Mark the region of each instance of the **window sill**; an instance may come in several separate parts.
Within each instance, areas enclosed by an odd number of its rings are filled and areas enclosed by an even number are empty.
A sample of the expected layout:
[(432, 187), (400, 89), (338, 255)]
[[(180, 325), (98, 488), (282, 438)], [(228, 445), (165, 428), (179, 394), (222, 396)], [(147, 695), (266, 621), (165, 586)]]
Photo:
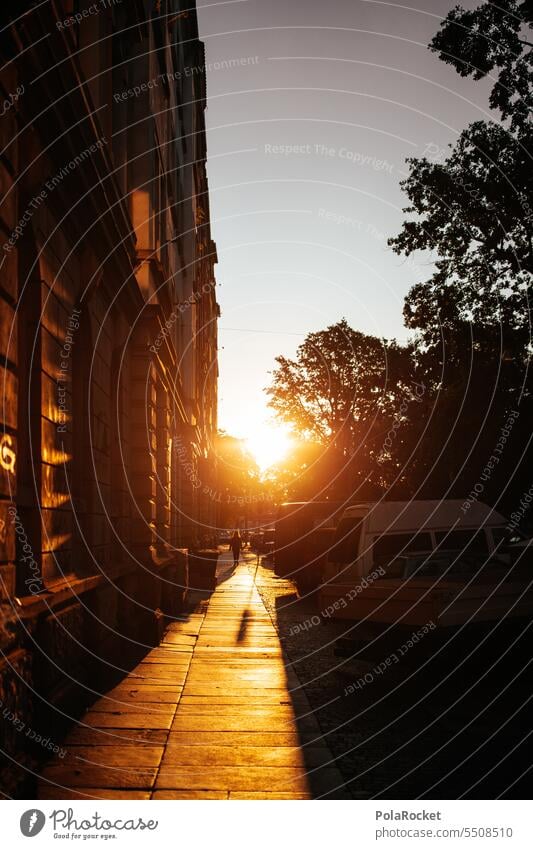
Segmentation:
[(15, 597), (15, 601), (19, 613), (23, 619), (33, 617), (44, 611), (52, 610), (70, 599), (76, 598), (85, 593), (94, 589), (110, 579), (115, 579), (128, 571), (123, 567), (106, 574), (99, 574), (80, 577), (73, 573), (45, 582), (45, 590), (41, 593)]
[[(126, 566), (122, 565), (106, 572), (80, 577), (72, 573), (45, 582), (45, 591), (41, 593), (15, 597), (15, 602), (21, 618), (31, 618), (46, 610), (52, 610), (68, 601), (94, 589), (106, 582), (115, 580), (136, 570), (134, 565)], [(176, 549), (172, 555), (154, 558), (150, 566), (150, 571), (154, 574), (162, 571), (171, 564), (177, 554), (186, 554), (188, 549)]]

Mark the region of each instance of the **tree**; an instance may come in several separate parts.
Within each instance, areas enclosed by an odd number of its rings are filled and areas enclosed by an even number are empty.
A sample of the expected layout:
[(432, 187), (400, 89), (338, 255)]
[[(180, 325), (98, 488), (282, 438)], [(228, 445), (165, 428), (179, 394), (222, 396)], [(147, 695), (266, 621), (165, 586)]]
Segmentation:
[(218, 435), (217, 446), (218, 474), (218, 488), (216, 496), (219, 507), (219, 522), (223, 527), (236, 526), (243, 515), (251, 521), (260, 507), (265, 507), (265, 497), (260, 479), (259, 468), (251, 453), (247, 450), (245, 442), (222, 431)]
[(533, 22), (533, 5), (530, 0), (498, 0), (497, 3), (485, 2), (470, 12), (457, 5), (450, 11), (430, 45), (430, 49), (438, 53), (441, 60), (454, 66), (460, 76), (473, 76), (477, 81), (498, 70), (499, 74), (490, 96), (490, 104), (492, 108), (500, 111), (504, 119), (510, 118), (511, 129), (515, 130), (530, 122), (533, 105), (533, 75), (532, 42), (523, 37), (522, 31)]
[(280, 419), (290, 424), (301, 438), (325, 444), (333, 444), (345, 455), (351, 455), (358, 444), (362, 426), (385, 409), (390, 404), (391, 394), (396, 388), (395, 380), (402, 351), (395, 342), (387, 342), (354, 330), (343, 319), (325, 330), (309, 334), (299, 347), (295, 361), (279, 355), (276, 359), (278, 367), (273, 373), (273, 384), (266, 392), (270, 397), (270, 404)]
[(455, 6), (446, 18), (429, 46), (446, 62), (451, 63), (462, 76), (473, 75), (477, 80), (499, 68), (499, 75), (491, 95), (491, 104), (510, 120), (509, 128), (492, 122), (477, 121), (464, 130), (447, 157), (442, 151), (436, 158), (408, 159), (410, 174), (401, 184), (411, 203), (404, 211), (410, 216), (399, 235), (388, 241), (396, 252), (408, 255), (417, 250), (431, 250), (437, 253), (436, 270), (431, 279), (414, 285), (406, 300), (404, 313), (407, 326), (421, 332), (425, 346), (441, 345), (443, 331), (458, 327), (461, 335), (465, 324), (474, 324), (490, 334), (500, 327), (504, 337), (503, 346), (525, 362), (529, 358), (533, 259), (533, 209), (532, 126), (530, 112), (533, 101), (533, 63), (531, 45), (521, 32), (533, 20), (532, 4), (505, 0), (497, 5), (487, 2), (470, 12)]
[(437, 252), (436, 270), (431, 279), (413, 287), (406, 302), (404, 313), (407, 327), (424, 329), (453, 301), (453, 312), (461, 319), (492, 325), (496, 323), (510, 328), (519, 334), (523, 350), (529, 340), (531, 281), (533, 266), (533, 171), (529, 154), (512, 134), (493, 123), (476, 122), (463, 132), (450, 156), (442, 162), (431, 162), (426, 158), (408, 160), (410, 175), (401, 184), (412, 204), (403, 210), (412, 217), (404, 223), (401, 233), (388, 241), (396, 252), (408, 255), (417, 250), (431, 249)]
[(530, 42), (523, 38), (522, 30), (533, 20), (532, 3), (505, 0), (496, 4), (486, 2), (473, 11), (466, 11), (459, 6), (451, 10), (430, 45), (443, 61), (452, 64), (461, 75), (479, 79), (498, 69), (499, 75), (491, 94), (491, 105), (500, 111), (504, 119), (510, 118), (509, 127), (490, 122), (477, 121), (464, 130), (448, 156), (441, 151), (436, 158), (409, 159), (410, 175), (401, 184), (411, 203), (404, 211), (410, 216), (399, 235), (388, 241), (395, 251), (408, 255), (416, 250), (433, 250), (438, 256), (435, 273), (429, 281), (417, 283), (408, 296), (404, 311), (407, 327), (422, 330), (425, 342), (440, 343), (440, 319), (452, 312), (455, 320), (504, 329), (505, 345), (512, 344), (517, 355), (525, 359), (529, 356), (533, 259), (533, 188), (531, 108), (533, 104), (533, 55)]
[(276, 500), (280, 503), (284, 501), (337, 500), (342, 496), (342, 471), (346, 463), (345, 458), (331, 446), (309, 441), (295, 441), (289, 455), (268, 470), (268, 480), (276, 494)]
[(484, 499), (496, 499), (517, 469), (514, 488), (518, 492), (527, 478), (527, 462), (520, 462), (523, 451), (528, 457), (530, 434), (527, 415), (532, 406), (528, 368), (531, 351), (531, 310), (533, 259), (533, 190), (531, 106), (533, 102), (531, 44), (523, 36), (524, 26), (532, 20), (532, 5), (505, 0), (497, 4), (485, 3), (469, 13), (456, 6), (449, 14), (429, 47), (464, 76), (473, 75), (477, 80), (496, 70), (500, 71), (491, 95), (491, 105), (500, 111), (508, 126), (479, 120), (465, 129), (449, 152), (431, 150), (431, 156), (408, 160), (410, 172), (402, 186), (410, 201), (401, 233), (388, 242), (397, 253), (409, 254), (417, 250), (432, 250), (436, 255), (435, 272), (429, 280), (415, 282), (406, 299), (404, 310), (406, 326), (416, 331), (415, 362), (429, 384), (428, 420), (423, 424), (415, 459), (409, 475), (414, 486), (428, 487), (436, 494), (468, 492), (490, 455), (511, 409), (524, 410), (506, 448), (506, 465), (501, 465), (485, 488)]
[[(477, 121), (465, 129), (454, 146), (442, 151), (431, 149), (424, 158), (408, 160), (410, 174), (401, 184), (410, 201), (401, 233), (388, 242), (397, 253), (408, 255), (417, 250), (432, 251), (436, 270), (428, 280), (415, 282), (404, 303), (405, 324), (415, 332), (413, 344), (404, 347), (351, 330), (345, 320), (305, 339), (294, 360), (280, 357), (269, 392), (273, 409), (303, 437), (329, 447), (342, 459), (345, 492), (356, 493), (363, 480), (381, 489), (425, 498), (466, 495), (482, 474), (512, 412), (512, 437), (506, 438), (505, 458), (484, 483), (484, 500), (496, 501), (512, 475), (515, 494), (526, 485), (530, 450), (531, 394), (527, 369), (531, 352), (531, 313), (533, 258), (533, 170), (531, 166), (532, 53), (522, 31), (532, 19), (532, 5), (505, 0), (497, 5), (485, 3), (469, 13), (455, 6), (429, 46), (463, 75), (480, 78), (498, 71), (490, 105), (500, 110), (506, 126), (493, 121)], [(305, 467), (295, 477), (300, 490), (319, 483), (318, 467)], [(333, 481), (341, 470), (330, 458), (330, 476)], [(514, 413), (519, 407), (524, 413), (517, 419)]]
[(267, 390), (271, 406), (281, 420), (290, 424), (297, 435), (306, 442), (318, 443), (328, 449), (313, 467), (302, 471), (301, 486), (308, 487), (312, 474), (322, 489), (329, 474), (329, 484), (338, 494), (355, 489), (358, 482), (373, 480), (372, 486), (382, 486), (399, 471), (391, 461), (392, 440), (397, 441), (407, 419), (406, 410), (416, 397), (411, 366), (411, 350), (392, 341), (383, 340), (354, 330), (343, 319), (325, 330), (309, 334), (299, 347), (295, 360), (281, 356), (277, 358), (278, 368), (274, 370), (272, 385)]

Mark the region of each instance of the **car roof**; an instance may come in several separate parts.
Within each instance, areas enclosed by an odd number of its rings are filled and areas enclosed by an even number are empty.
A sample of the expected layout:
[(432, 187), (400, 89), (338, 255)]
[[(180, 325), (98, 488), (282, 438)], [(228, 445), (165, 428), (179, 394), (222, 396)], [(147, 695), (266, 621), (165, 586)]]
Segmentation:
[(429, 529), (479, 527), (483, 525), (500, 526), (506, 522), (505, 518), (499, 513), (480, 501), (468, 502), (469, 507), (465, 510), (465, 500), (447, 499), (445, 500), (427, 500), (366, 502), (349, 506), (343, 513), (343, 518), (358, 518), (367, 517), (366, 527), (369, 532), (404, 531), (418, 530), (425, 527)]

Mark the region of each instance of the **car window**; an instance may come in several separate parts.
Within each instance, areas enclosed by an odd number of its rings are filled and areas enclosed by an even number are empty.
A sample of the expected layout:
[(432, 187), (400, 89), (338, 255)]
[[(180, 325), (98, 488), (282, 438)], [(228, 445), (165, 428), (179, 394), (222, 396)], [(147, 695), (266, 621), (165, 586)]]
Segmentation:
[(492, 528), (494, 544), (497, 545), (503, 541), (504, 545), (516, 544), (523, 541), (526, 538), (521, 533), (515, 530), (510, 530), (506, 527)]
[(341, 520), (336, 530), (334, 543), (329, 555), (330, 562), (345, 563), (349, 563), (354, 561), (358, 554), (360, 537), (363, 518), (347, 518)]
[(472, 552), (486, 554), (488, 553), (488, 548), (486, 536), (484, 529), (458, 529), (447, 531), (438, 531), (435, 533), (438, 550), (460, 551), (465, 553)]
[(414, 553), (422, 553), (431, 551), (433, 547), (430, 532), (419, 532), (417, 533), (385, 534), (375, 540), (373, 547), (374, 563), (379, 564), (387, 563), (398, 556), (407, 556)]

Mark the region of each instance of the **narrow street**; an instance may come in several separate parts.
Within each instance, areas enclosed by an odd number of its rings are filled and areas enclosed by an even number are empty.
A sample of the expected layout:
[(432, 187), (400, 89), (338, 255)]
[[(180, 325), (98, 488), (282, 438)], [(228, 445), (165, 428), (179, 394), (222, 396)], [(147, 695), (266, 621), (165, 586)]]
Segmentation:
[(253, 570), (242, 562), (235, 571), (227, 553), (219, 558), (218, 587), (212, 595), (193, 593), (189, 614), (170, 624), (161, 641), (121, 683), (93, 704), (65, 740), (64, 749), (43, 771), (39, 784), (39, 798), (204, 799), (271, 799), (350, 798), (295, 673), (287, 668), (278, 635), (253, 581)]

